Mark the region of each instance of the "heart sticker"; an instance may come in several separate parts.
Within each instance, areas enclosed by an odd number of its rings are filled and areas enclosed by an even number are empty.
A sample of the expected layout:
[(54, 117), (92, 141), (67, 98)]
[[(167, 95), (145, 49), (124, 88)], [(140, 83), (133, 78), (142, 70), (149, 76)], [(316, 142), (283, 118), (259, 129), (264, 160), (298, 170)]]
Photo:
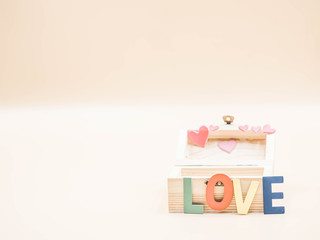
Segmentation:
[(258, 133), (261, 129), (261, 127), (259, 126), (254, 127), (254, 125), (251, 129), (253, 132)]
[(276, 132), (276, 130), (275, 129), (271, 129), (270, 125), (268, 124), (267, 124), (263, 126), (263, 132), (268, 134), (272, 134)]
[(210, 124), (209, 129), (211, 132), (215, 131), (219, 129), (219, 126), (215, 126), (211, 125)]
[(199, 129), (199, 131), (193, 131), (189, 130), (188, 133), (188, 140), (192, 143), (196, 145), (204, 148), (206, 144), (208, 139), (209, 131), (207, 127), (205, 126), (201, 126)]
[(237, 143), (235, 140), (230, 140), (228, 141), (222, 141), (218, 142), (218, 147), (222, 150), (228, 153), (231, 153), (234, 149), (236, 147)]
[(248, 130), (248, 125), (242, 125), (244, 126), (239, 126), (239, 130), (240, 130), (244, 132)]

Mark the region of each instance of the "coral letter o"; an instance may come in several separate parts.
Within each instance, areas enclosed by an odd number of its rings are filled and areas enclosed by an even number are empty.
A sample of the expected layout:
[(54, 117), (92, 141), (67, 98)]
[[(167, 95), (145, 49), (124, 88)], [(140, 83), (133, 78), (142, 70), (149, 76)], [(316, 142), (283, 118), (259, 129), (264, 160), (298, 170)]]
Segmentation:
[[(217, 174), (213, 176), (212, 176), (208, 182), (206, 190), (206, 200), (210, 208), (216, 210), (223, 210), (227, 208), (230, 204), (233, 196), (233, 185), (232, 181), (227, 175), (223, 174)], [(214, 195), (214, 191), (216, 183), (219, 182), (219, 181), (223, 183), (224, 187), (224, 196), (222, 200), (223, 201), (218, 202), (215, 200)]]

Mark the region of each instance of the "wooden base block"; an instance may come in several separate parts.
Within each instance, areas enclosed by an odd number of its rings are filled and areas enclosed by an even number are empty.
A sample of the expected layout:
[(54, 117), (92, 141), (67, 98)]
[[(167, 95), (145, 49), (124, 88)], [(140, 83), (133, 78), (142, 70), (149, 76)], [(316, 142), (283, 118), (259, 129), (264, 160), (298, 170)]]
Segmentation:
[[(200, 204), (204, 205), (204, 213), (212, 213), (237, 212), (236, 204), (234, 196), (228, 208), (222, 211), (217, 211), (212, 209), (207, 205), (206, 198), (206, 182), (209, 178), (201, 177), (192, 177), (192, 202), (195, 204)], [(183, 177), (178, 177), (176, 178), (168, 178), (168, 200), (169, 212), (174, 213), (184, 213), (183, 188)], [(263, 212), (263, 198), (262, 177), (235, 177), (240, 179), (241, 187), (243, 196), (245, 197), (250, 186), (252, 180), (257, 181), (260, 183), (254, 198), (250, 207), (249, 212)], [(223, 195), (224, 187), (222, 186), (215, 186), (215, 199), (222, 199)]]

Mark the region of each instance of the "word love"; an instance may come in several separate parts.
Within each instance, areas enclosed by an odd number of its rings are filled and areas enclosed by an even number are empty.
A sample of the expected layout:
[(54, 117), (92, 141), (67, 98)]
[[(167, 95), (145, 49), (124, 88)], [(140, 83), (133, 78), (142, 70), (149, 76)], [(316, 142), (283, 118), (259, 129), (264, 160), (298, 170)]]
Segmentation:
[[(247, 214), (250, 208), (252, 202), (259, 186), (259, 181), (252, 181), (244, 201), (243, 200), (242, 192), (240, 183), (240, 179), (235, 178), (231, 180), (227, 175), (223, 174), (216, 174), (211, 177), (207, 184), (206, 191), (206, 200), (209, 207), (214, 210), (221, 211), (227, 208), (230, 204), (234, 194), (238, 214)], [(272, 176), (270, 177), (263, 177), (263, 194), (264, 210), (264, 214), (282, 214), (286, 211), (284, 207), (272, 207), (272, 199), (283, 199), (283, 192), (272, 192), (272, 183), (283, 183), (283, 176)], [(188, 213), (201, 214), (204, 212), (204, 206), (200, 204), (192, 204), (192, 178), (184, 178), (183, 181), (184, 205), (184, 213)], [(221, 201), (216, 200), (214, 196), (215, 187), (218, 182), (222, 183), (224, 187), (224, 195)]]

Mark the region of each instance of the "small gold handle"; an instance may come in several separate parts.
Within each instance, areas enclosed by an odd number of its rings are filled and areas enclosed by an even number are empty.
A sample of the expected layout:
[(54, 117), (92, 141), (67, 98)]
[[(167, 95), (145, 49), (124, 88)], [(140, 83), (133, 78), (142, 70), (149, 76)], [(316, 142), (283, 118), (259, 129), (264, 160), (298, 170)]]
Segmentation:
[(226, 115), (222, 117), (224, 118), (223, 119), (226, 124), (230, 124), (234, 121), (234, 117), (230, 115)]

